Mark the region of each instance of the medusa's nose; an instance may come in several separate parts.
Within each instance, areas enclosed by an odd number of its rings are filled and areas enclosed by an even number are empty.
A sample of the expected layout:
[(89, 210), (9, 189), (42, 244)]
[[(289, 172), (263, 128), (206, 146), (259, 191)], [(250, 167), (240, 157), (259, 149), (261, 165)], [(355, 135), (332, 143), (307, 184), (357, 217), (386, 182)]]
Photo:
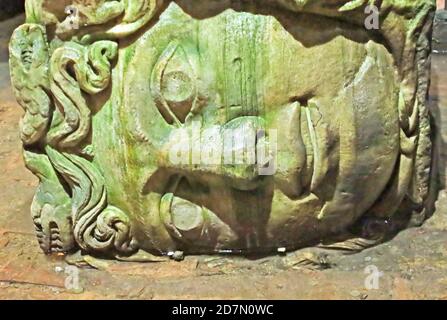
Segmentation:
[(222, 126), (218, 125), (203, 127), (200, 118), (187, 122), (182, 128), (174, 129), (163, 151), (163, 157), (169, 168), (184, 172), (216, 175), (227, 178), (236, 189), (247, 190), (255, 187), (260, 177), (268, 166), (271, 159), (268, 132), (266, 135), (264, 120), (258, 117), (250, 116), (237, 118)]

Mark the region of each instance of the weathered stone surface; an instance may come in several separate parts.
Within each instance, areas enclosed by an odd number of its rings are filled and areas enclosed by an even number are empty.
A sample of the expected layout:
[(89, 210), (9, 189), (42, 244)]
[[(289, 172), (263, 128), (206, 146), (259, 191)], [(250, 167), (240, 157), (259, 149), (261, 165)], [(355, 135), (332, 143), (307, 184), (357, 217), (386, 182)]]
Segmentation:
[[(91, 5), (78, 1), (27, 0), (27, 23), (15, 30), (10, 45), (11, 78), (18, 101), (26, 112), (21, 125), (26, 165), (41, 180), (32, 207), (32, 213), (42, 249), (47, 252), (63, 252), (80, 248), (85, 252), (122, 258), (137, 253), (139, 249), (156, 254), (233, 252), (238, 253), (266, 252), (320, 245), (347, 250), (359, 250), (380, 242), (407, 226), (421, 223), (427, 216), (431, 160), (430, 122), (426, 105), (431, 29), (435, 1), (383, 1), (379, 9), (380, 27), (377, 31), (364, 28), (366, 1), (313, 1), (186, 1), (93, 1)], [(229, 145), (225, 137), (232, 133)], [(66, 16), (67, 5), (72, 15)]]

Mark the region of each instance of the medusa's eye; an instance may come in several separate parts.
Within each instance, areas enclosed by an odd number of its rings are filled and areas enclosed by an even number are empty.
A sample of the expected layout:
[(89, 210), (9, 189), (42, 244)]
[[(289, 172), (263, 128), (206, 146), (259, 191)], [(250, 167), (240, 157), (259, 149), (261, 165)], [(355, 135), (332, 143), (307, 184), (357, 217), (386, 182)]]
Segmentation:
[(169, 102), (174, 103), (180, 103), (189, 100), (194, 94), (194, 86), (193, 81), (188, 75), (183, 72), (179, 71), (173, 71), (163, 75), (161, 83), (161, 92), (164, 99)]
[(167, 122), (171, 124), (175, 124), (179, 125), (185, 122), (186, 118), (191, 111), (197, 95), (193, 69), (188, 60), (185, 51), (175, 42), (170, 45), (161, 56), (156, 65), (152, 74), (151, 85), (152, 93), (155, 99), (156, 104), (160, 112)]

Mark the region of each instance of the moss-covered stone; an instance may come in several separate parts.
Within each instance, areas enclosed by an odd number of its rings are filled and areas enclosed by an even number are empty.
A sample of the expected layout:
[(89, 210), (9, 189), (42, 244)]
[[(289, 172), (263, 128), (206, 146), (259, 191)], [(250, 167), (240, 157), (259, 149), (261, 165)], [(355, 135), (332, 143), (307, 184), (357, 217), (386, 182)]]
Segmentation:
[[(429, 117), (425, 102), (427, 92), (430, 45), (430, 36), (435, 1), (382, 1), (380, 7), (371, 8), (369, 1), (156, 1), (93, 1), (88, 5), (82, 1), (55, 2), (44, 0), (27, 0), (27, 24), (17, 29), (11, 41), (11, 73), (18, 100), (25, 110), (22, 133), (27, 164), (42, 180), (32, 211), (44, 238), (42, 248), (49, 252), (80, 248), (87, 252), (123, 257), (141, 250), (163, 254), (181, 250), (189, 253), (264, 252), (318, 245), (357, 250), (377, 243), (410, 224), (414, 215), (424, 218), (430, 177), (431, 149)], [(378, 29), (365, 28), (365, 20), (372, 11), (378, 13)], [(45, 197), (54, 190), (55, 198)]]

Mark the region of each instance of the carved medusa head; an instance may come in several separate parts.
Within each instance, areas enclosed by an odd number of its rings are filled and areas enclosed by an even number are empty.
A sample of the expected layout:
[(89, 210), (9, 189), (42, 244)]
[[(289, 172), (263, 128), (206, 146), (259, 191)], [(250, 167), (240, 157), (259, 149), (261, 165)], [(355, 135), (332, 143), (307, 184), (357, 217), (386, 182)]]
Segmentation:
[[(382, 1), (378, 9), (381, 15), (381, 30), (366, 30), (363, 25), (365, 1), (275, 1), (203, 2), (199, 5), (194, 1), (69, 1), (63, 2), (27, 0), (27, 23), (15, 32), (11, 41), (11, 74), (17, 97), (25, 111), (22, 132), (26, 165), (41, 179), (32, 210), (41, 247), (47, 252), (76, 250), (122, 258), (131, 256), (140, 250), (160, 254), (178, 250), (193, 253), (238, 252), (272, 252), (280, 248), (293, 249), (320, 245), (359, 250), (379, 242), (418, 219), (424, 220), (429, 185), (431, 156), (430, 129), (425, 101), (428, 75), (429, 34), (433, 9), (432, 1)], [(73, 7), (79, 19), (76, 29), (69, 26), (65, 10), (67, 6)]]

